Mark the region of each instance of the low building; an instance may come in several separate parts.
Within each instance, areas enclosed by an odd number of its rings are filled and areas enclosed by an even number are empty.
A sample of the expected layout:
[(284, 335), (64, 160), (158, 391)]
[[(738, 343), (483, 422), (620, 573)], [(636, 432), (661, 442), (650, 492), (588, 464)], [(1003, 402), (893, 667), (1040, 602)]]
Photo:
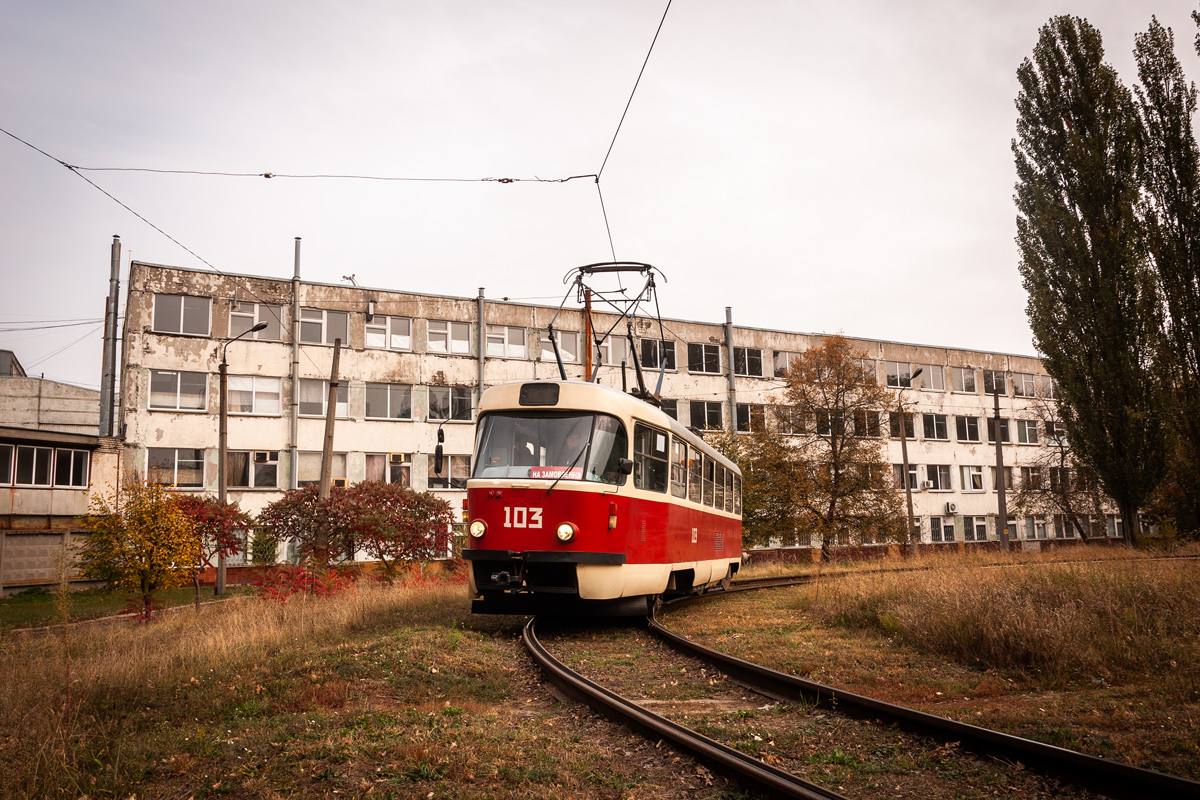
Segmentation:
[[(456, 297), (213, 272), (132, 262), (128, 289), (120, 411), (128, 467), (182, 491), (217, 492), (219, 363), (228, 361), (228, 485), (230, 498), (253, 514), (288, 489), (318, 481), (335, 339), (341, 342), (332, 470), (336, 482), (383, 480), (441, 493), (457, 508), (462, 504), (473, 449), (474, 415), (480, 391), (498, 383), (556, 378), (560, 374), (546, 329), (558, 308), (477, 297)], [(1053, 416), (1053, 385), (1035, 357), (850, 338), (883, 383), (905, 398), (915, 415), (907, 440), (914, 508), (925, 543), (996, 541), (997, 480), (1013, 488), (1022, 480), (1040, 480), (1043, 449), (1058, 433)], [(664, 368), (661, 393), (666, 411), (688, 426), (747, 429), (763, 416), (756, 410), (782, 401), (782, 373), (790, 356), (821, 343), (823, 336), (734, 325), (728, 309), (726, 324), (664, 319), (665, 344), (655, 321), (635, 319), (634, 345), (654, 387), (660, 363)], [(593, 331), (607, 331), (618, 317), (566, 307), (554, 325), (568, 378), (585, 379), (597, 363), (599, 382), (620, 387), (633, 380), (628, 338), (613, 337), (589, 347)], [(1010, 530), (1026, 541), (1074, 537), (1065, 521), (1032, 516), (1013, 519)], [(900, 424), (893, 424), (887, 444), (901, 481)], [(432, 458), (440, 430), (446, 440), (444, 467), (436, 472)], [(1001, 437), (1006, 469), (997, 477), (992, 432)], [(1001, 424), (990, 423), (995, 388), (1000, 387)], [(890, 419), (881, 419), (881, 434), (887, 437)]]

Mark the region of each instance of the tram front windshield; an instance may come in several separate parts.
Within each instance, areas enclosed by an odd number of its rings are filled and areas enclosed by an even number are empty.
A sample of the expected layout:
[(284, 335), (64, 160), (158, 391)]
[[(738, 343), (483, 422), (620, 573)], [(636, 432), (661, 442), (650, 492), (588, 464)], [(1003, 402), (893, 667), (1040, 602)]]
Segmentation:
[(628, 440), (625, 428), (618, 419), (607, 414), (589, 413), (513, 412), (491, 412), (480, 419), (472, 478), (506, 479), (510, 478), (593, 481), (617, 485), (625, 481), (618, 462), (628, 455)]

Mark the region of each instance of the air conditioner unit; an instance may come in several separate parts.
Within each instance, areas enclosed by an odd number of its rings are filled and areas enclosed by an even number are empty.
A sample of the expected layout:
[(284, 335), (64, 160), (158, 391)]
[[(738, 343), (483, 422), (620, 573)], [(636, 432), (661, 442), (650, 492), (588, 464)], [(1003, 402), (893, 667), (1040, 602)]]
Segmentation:
[(957, 503), (951, 502), (946, 502), (946, 514), (954, 514), (958, 512)]
[(927, 481), (922, 482), (922, 489), (933, 489), (933, 482), (929, 480), (925, 480)]
[(332, 485), (334, 486), (346, 488), (347, 484), (346, 479), (332, 479)]

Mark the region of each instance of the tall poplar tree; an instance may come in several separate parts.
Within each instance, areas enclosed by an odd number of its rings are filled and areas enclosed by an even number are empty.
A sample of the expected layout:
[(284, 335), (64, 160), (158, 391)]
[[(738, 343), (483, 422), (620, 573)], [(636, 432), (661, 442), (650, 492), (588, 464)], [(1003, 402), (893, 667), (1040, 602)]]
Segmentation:
[[(1163, 327), (1157, 355), (1158, 373), (1162, 382), (1165, 419), (1172, 444), (1170, 461), (1173, 481), (1180, 491), (1172, 493), (1183, 500), (1173, 508), (1182, 527), (1194, 529), (1200, 519), (1200, 309), (1200, 152), (1193, 134), (1192, 117), (1196, 109), (1196, 86), (1187, 82), (1175, 53), (1173, 33), (1153, 18), (1149, 30), (1135, 37), (1135, 53), (1141, 87), (1134, 87), (1145, 137), (1142, 199), (1139, 208), (1146, 252), (1153, 270), (1163, 311)], [(1192, 15), (1200, 24), (1200, 13)]]
[(1018, 67), (1017, 136), (1012, 145), (1018, 174), (1016, 197), (1020, 269), (1029, 297), (1027, 309), (1036, 344), (1060, 392), (1062, 422), (1079, 461), (1093, 471), (1120, 509), (1127, 543), (1135, 543), (1139, 528), (1139, 512), (1164, 473), (1162, 435), (1152, 363), (1158, 318), (1150, 275), (1141, 255), (1137, 214), (1142, 135), (1133, 97), (1110, 65), (1104, 63), (1100, 31), (1078, 17), (1058, 16), (1042, 27), (1033, 55)]

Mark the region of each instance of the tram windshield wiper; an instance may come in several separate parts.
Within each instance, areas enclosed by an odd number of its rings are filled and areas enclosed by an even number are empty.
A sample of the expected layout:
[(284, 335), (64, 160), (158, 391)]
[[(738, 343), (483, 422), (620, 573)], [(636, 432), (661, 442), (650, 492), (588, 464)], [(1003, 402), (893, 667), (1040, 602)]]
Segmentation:
[(585, 442), (582, 448), (567, 468), (561, 472), (559, 476), (554, 481), (546, 490), (545, 494), (549, 494), (563, 477), (570, 473), (577, 464), (580, 459), (587, 450), (590, 444), (590, 438)]

